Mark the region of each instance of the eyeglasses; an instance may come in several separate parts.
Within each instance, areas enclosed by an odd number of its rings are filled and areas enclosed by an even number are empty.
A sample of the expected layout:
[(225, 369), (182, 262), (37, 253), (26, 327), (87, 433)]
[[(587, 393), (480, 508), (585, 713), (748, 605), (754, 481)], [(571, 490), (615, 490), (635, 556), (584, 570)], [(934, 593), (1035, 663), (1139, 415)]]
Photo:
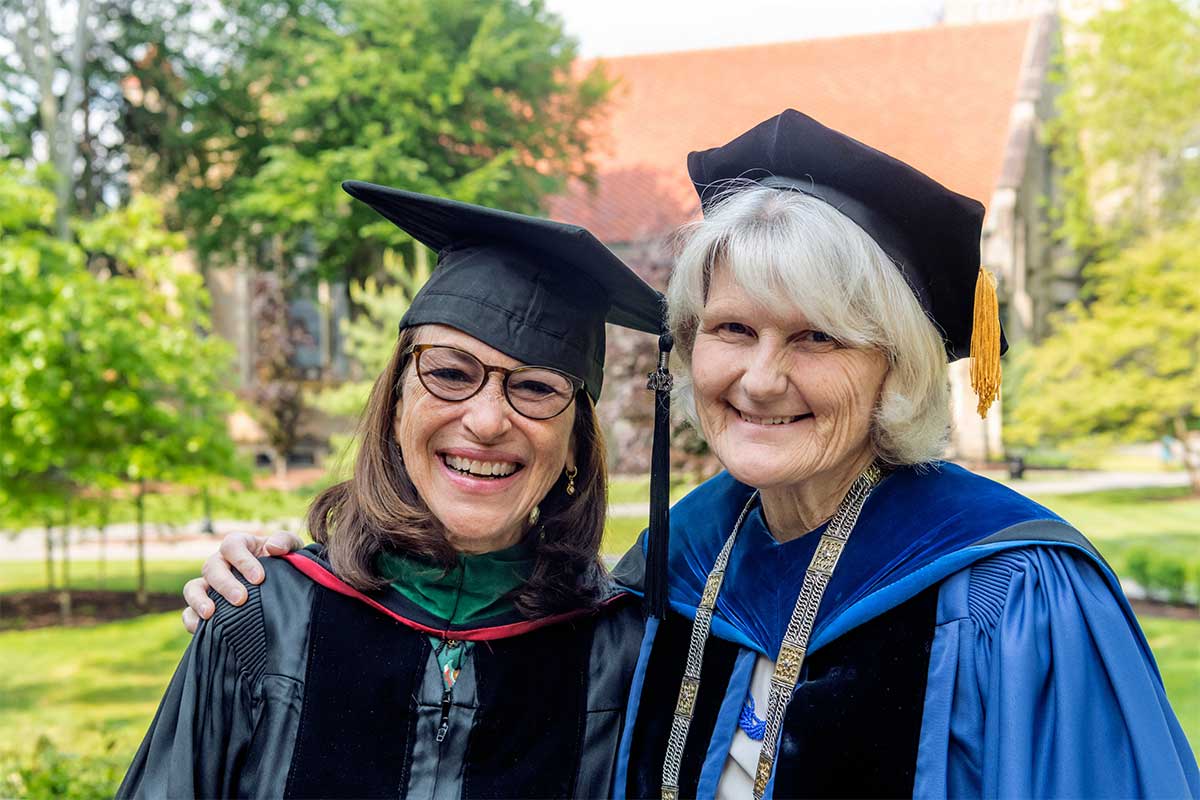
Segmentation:
[(553, 368), (534, 366), (524, 366), (511, 369), (484, 364), (472, 354), (451, 346), (422, 344), (412, 346), (405, 351), (405, 357), (414, 356), (417, 376), (426, 390), (439, 399), (451, 402), (462, 402), (474, 396), (485, 386), (490, 372), (501, 374), (504, 395), (512, 408), (523, 416), (537, 420), (545, 420), (558, 416), (570, 406), (576, 394), (584, 385), (582, 380)]

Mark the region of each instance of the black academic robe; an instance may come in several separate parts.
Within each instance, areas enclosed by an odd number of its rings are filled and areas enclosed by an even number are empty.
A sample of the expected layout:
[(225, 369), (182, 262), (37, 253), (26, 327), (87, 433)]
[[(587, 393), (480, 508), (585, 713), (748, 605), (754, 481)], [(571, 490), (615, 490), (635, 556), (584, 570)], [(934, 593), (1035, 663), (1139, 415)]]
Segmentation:
[[(196, 632), (119, 791), (118, 797), (234, 797), (555, 798), (608, 796), (629, 682), (643, 628), (641, 614), (629, 594), (616, 594), (598, 610), (529, 621), (511, 613), (468, 627), (449, 627), (391, 590), (364, 596), (336, 578), (315, 549), (262, 560), (267, 579), (259, 586), (248, 585), (249, 601), (237, 608), (216, 597), (217, 613)], [(429, 637), (475, 641), (448, 699)]]

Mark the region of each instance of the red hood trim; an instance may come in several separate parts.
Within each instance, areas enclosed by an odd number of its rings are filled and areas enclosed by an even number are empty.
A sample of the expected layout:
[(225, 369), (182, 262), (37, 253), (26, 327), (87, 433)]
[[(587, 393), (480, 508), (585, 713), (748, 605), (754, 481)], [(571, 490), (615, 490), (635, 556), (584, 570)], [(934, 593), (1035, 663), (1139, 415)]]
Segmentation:
[[(499, 626), (464, 630), (442, 629), (424, 625), (401, 615), (344, 582), (316, 561), (295, 551), (281, 557), (314, 582), (330, 590), (360, 601), (410, 628), (443, 638), (464, 641), (487, 641), (503, 639), (523, 634), (542, 627), (591, 613), (590, 609), (580, 609), (546, 617)], [(603, 601), (601, 605), (606, 605), (624, 597), (623, 592)]]

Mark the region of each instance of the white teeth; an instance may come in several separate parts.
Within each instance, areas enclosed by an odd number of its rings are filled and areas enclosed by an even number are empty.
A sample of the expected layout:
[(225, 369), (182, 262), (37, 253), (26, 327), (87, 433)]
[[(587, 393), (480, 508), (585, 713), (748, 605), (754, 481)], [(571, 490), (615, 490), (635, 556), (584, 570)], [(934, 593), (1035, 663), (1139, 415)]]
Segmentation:
[(495, 462), (463, 458), (447, 454), (442, 457), (447, 466), (457, 471), (483, 477), (504, 477), (512, 474), (519, 468), (516, 463), (499, 461)]
[(753, 424), (764, 425), (772, 425), (787, 424), (798, 420), (801, 416), (773, 417), (755, 417), (738, 411), (739, 416), (744, 420)]

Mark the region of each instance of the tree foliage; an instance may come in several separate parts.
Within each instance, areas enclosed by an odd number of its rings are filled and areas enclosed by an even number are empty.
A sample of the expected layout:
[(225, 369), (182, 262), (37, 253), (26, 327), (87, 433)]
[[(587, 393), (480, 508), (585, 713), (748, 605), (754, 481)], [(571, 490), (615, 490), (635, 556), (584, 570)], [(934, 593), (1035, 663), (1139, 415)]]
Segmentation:
[(1064, 202), (1058, 210), (1059, 236), (1086, 260), (1094, 255), (1101, 257), (1147, 233), (1191, 220), (1200, 209), (1200, 6), (1187, 0), (1130, 0), (1119, 7), (1099, 13), (1068, 37), (1057, 75), (1063, 89), (1058, 99), (1058, 116), (1047, 128), (1063, 178)]
[(576, 48), (541, 2), (452, 0), (341, 0), (265, 3), (229, 0), (210, 24), (208, 53), (220, 52), (214, 64), (163, 43), (146, 57), (160, 66), (144, 75), (146, 95), (130, 112), (129, 141), (147, 153), (148, 179), (177, 189), (176, 207), (203, 254), (229, 254), (235, 244), (272, 239), (282, 242), (284, 252), (296, 252), (301, 237), (311, 237), (323, 274), (365, 276), (377, 268), (383, 249), (408, 244), (405, 236), (339, 190), (341, 180), (362, 179), (523, 211), (536, 209), (541, 196), (559, 189), (569, 176), (589, 177), (587, 125), (598, 113), (609, 86), (598, 66), (580, 75), (573, 68)]
[(48, 494), (70, 494), (88, 487), (108, 487), (122, 481), (195, 479), (208, 474), (241, 474), (224, 424), (232, 397), (225, 384), (231, 356), (227, 343), (208, 334), (208, 300), (199, 275), (177, 266), (171, 251), (180, 246), (180, 236), (164, 233), (161, 209), (146, 198), (76, 227), (77, 241), (64, 242), (53, 236), (54, 194), (23, 168), (7, 160), (0, 168), (0, 197), (15, 201), (0, 203), (0, 293), (5, 298), (0, 323), (0, 346), (7, 355), (0, 368), (0, 498), (23, 505)]
[[(1073, 302), (1056, 322), (1054, 334), (1024, 356), (1022, 386), (1006, 432), (1010, 443), (1032, 445), (1043, 439), (1072, 442), (1085, 439), (1136, 442), (1173, 434), (1188, 448), (1188, 429), (1200, 423), (1200, 224), (1195, 223), (1166, 233), (1149, 235), (1110, 259), (1088, 266), (1089, 300)], [(1193, 443), (1186, 454), (1195, 487), (1200, 492), (1200, 454)]]
[[(1079, 256), (1084, 282), (1081, 297), (1056, 318), (1049, 338), (1018, 356), (1006, 419), (1008, 443), (1142, 441), (1172, 434), (1189, 447), (1188, 429), (1195, 425), (1200, 407), (1200, 227), (1194, 223), (1200, 211), (1200, 7), (1190, 0), (1131, 0), (1094, 16), (1078, 30), (1067, 30), (1058, 78), (1063, 86), (1058, 101), (1060, 115), (1048, 128), (1063, 178), (1058, 234)], [(1194, 485), (1200, 492), (1200, 466), (1195, 452), (1187, 452)]]

